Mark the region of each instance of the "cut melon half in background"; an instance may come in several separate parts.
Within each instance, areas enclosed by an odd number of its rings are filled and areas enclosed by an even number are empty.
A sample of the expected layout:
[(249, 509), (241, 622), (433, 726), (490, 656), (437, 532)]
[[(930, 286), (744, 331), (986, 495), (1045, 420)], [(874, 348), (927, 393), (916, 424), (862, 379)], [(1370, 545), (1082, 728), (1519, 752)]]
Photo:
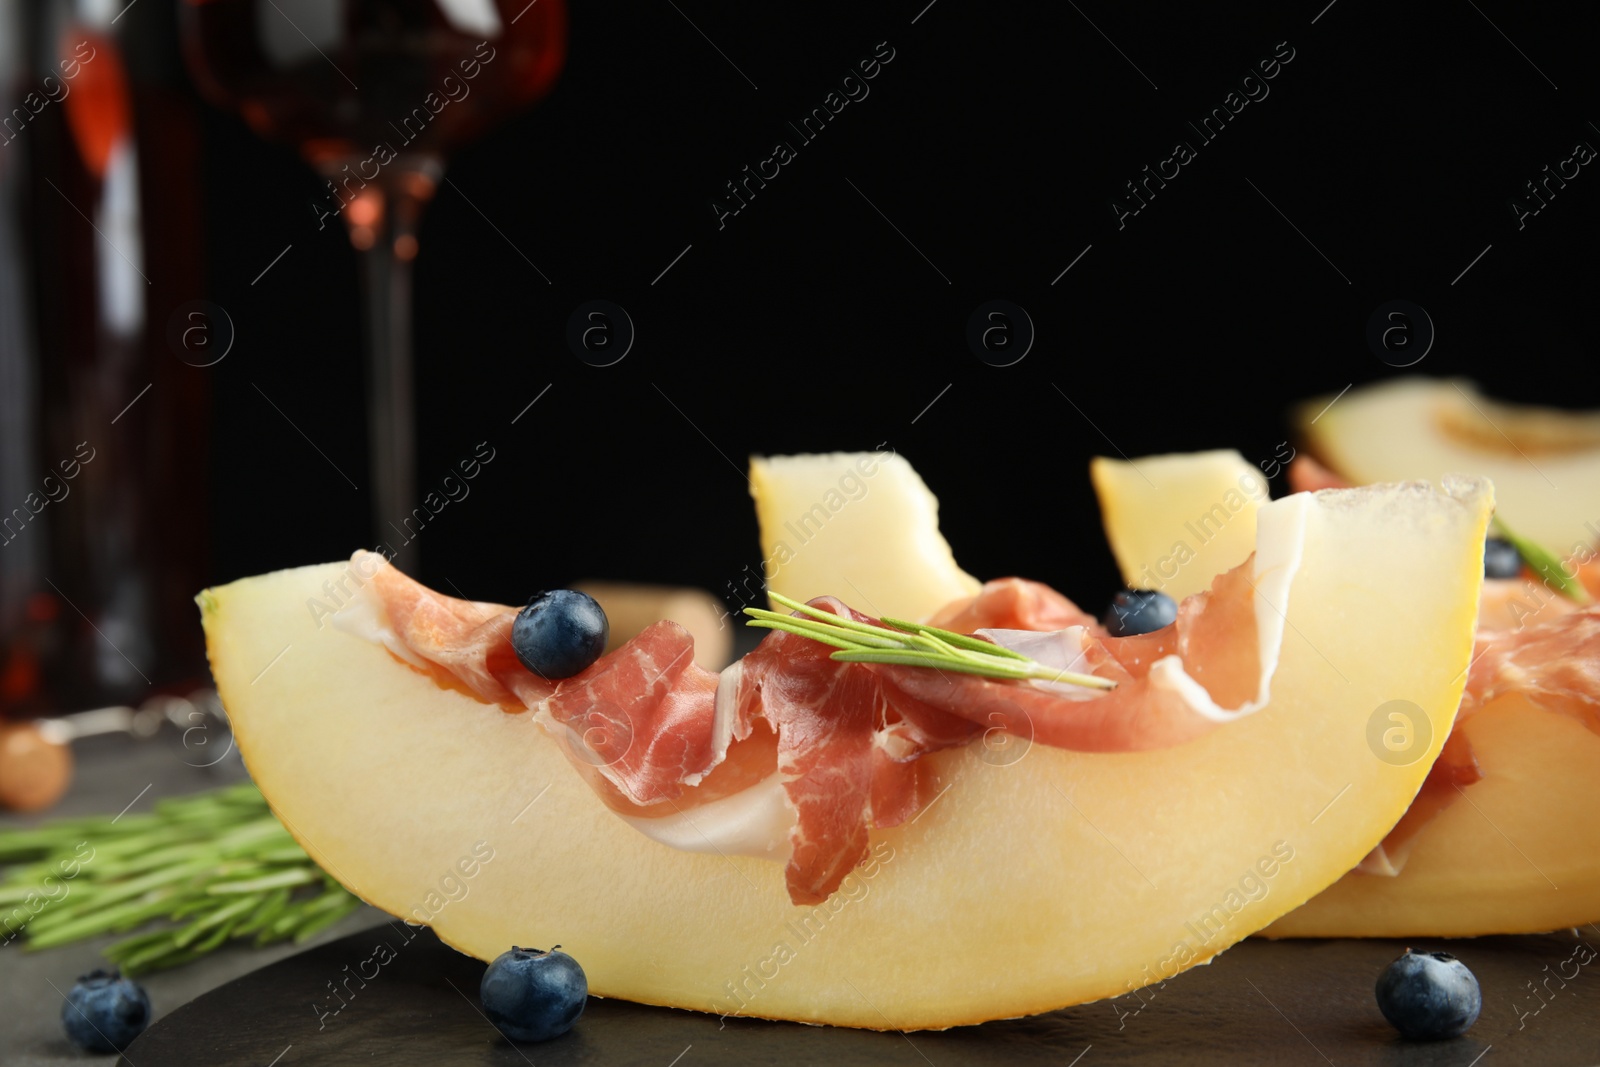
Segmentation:
[[(1392, 876), (1351, 871), (1334, 886), (1268, 927), (1267, 936), (1457, 936), (1545, 931), (1600, 920), (1600, 821), (1589, 816), (1600, 799), (1600, 737), (1569, 717), (1536, 708), (1517, 696), (1504, 696), (1459, 724), (1484, 774), (1422, 828), (1400, 872)], [(1097, 480), (1104, 510), (1144, 514), (1157, 529), (1177, 523), (1189, 513), (1135, 477), (1126, 461), (1099, 459), (1096, 464), (1121, 476)], [(1202, 458), (1215, 454), (1202, 452), (1191, 466), (1191, 495), (1218, 497), (1232, 487), (1231, 467)], [(1107, 522), (1107, 534), (1117, 552), (1129, 551), (1120, 528)], [(1371, 620), (1349, 614), (1345, 625), (1361, 629)], [(1339, 403), (1364, 399), (1354, 392)]]
[[(1281, 500), (1258, 514), (1263, 559), (1301, 552), (1284, 609), (1289, 623), (1267, 707), (1173, 749), (1112, 755), (1008, 745), (1003, 766), (981, 742), (929, 756), (940, 793), (912, 822), (872, 834), (871, 860), (816, 909), (791, 905), (780, 862), (673, 849), (646, 838), (608, 811), (530, 714), (513, 714), (438, 683), (309, 608), (349, 565), (336, 563), (274, 573), (208, 590), (200, 598), (213, 671), (248, 769), (278, 815), (312, 856), (356, 895), (402, 918), (424, 918), (448, 944), (486, 960), (514, 945), (561, 945), (584, 965), (593, 993), (676, 1007), (872, 1028), (937, 1028), (1027, 1014), (1124, 993), (1204, 961), (1322, 890), (1363, 856), (1407, 807), (1447, 730), (1468, 660), (1490, 488), (1466, 481), (1448, 488), (1374, 488)], [(903, 567), (910, 550), (941, 560), (932, 499), (907, 468), (887, 467), (822, 529), (851, 531), (814, 544), (796, 597), (834, 591), (853, 601), (846, 574), (892, 614), (913, 615), (936, 606)], [(769, 554), (794, 503), (839, 480), (857, 456), (770, 461), (756, 484)], [(1435, 741), (1413, 766), (1391, 766), (1373, 758), (1365, 737), (1372, 710), (1396, 698), (1415, 702)], [(963, 592), (952, 569), (939, 596)]]
[(1483, 396), (1471, 381), (1412, 376), (1351, 390), (1342, 397), (1324, 396), (1297, 406), (1293, 417), (1306, 448), (1323, 465), (1354, 485), (1418, 478), (1434, 480), (1452, 472), (1489, 477), (1495, 488), (1498, 513), (1518, 534), (1566, 556), (1575, 544), (1592, 545), (1600, 538), (1600, 411), (1578, 412), (1505, 403)]

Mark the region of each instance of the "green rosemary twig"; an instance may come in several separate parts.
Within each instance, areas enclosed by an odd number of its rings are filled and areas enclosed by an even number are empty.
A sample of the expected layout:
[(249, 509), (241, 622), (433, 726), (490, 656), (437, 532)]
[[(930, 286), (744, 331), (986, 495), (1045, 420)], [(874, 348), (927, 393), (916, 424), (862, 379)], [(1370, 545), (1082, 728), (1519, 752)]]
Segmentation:
[(743, 612), (751, 617), (748, 626), (780, 630), (837, 648), (830, 658), (845, 662), (909, 665), (1010, 680), (1040, 679), (1104, 690), (1114, 689), (1115, 681), (1047, 666), (1009, 649), (974, 637), (885, 616), (884, 627), (858, 622), (804, 604), (770, 591), (772, 601), (803, 614), (799, 616), (747, 606)]
[(106, 933), (129, 933), (159, 920), (162, 924), (110, 944), (103, 954), (126, 973), (136, 974), (168, 968), (197, 959), (230, 940), (252, 939), (257, 946), (292, 938), (303, 941), (357, 909), (361, 902), (321, 870), (277, 820), (254, 785), (247, 783), (209, 792), (161, 800), (149, 814), (61, 819), (35, 828), (0, 833), (0, 863), (17, 864), (0, 881), (0, 943), (20, 933), (28, 950), (55, 947)]

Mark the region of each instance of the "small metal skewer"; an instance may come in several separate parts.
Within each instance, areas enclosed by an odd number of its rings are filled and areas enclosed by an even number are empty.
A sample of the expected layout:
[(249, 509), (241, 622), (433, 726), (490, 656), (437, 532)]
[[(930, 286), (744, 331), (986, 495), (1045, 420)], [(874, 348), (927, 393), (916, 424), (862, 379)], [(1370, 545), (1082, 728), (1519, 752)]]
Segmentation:
[[(204, 687), (190, 692), (187, 696), (160, 695), (149, 698), (136, 707), (121, 705), (92, 709), (37, 721), (35, 725), (41, 736), (51, 742), (64, 745), (87, 737), (118, 733), (124, 733), (138, 740), (148, 740), (158, 736), (164, 723), (181, 729), (185, 750), (209, 744), (210, 725), (219, 724), (227, 734), (228, 742), (223, 753), (208, 762), (189, 764), (200, 767), (214, 766), (233, 750), (232, 737), (225, 712), (215, 689)], [(200, 732), (200, 739), (191, 745), (190, 739), (196, 730)]]

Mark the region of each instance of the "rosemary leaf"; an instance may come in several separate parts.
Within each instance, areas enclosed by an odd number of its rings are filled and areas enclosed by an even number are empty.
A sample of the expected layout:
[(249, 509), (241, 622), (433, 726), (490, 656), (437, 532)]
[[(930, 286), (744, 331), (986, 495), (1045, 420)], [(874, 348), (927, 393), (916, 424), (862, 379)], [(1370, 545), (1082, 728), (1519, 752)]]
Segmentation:
[[(769, 597), (784, 606), (825, 623), (830, 626), (870, 636), (895, 640), (902, 638), (906, 635), (888, 629), (857, 621), (801, 603), (773, 592), (769, 592)], [(758, 611), (763, 609), (746, 609), (746, 611)]]
[(125, 975), (138, 975), (172, 966), (186, 961), (183, 957), (190, 959), (199, 958), (199, 953), (191, 949), (186, 952), (174, 944), (168, 931), (164, 931), (167, 935), (164, 939), (146, 945), (139, 950), (131, 953), (121, 960), (119, 966)]
[(360, 900), (348, 894), (344, 894), (345, 899), (319, 914), (312, 916), (294, 931), (293, 938), (296, 944), (302, 943), (351, 914), (362, 904)]
[(140, 950), (152, 945), (171, 941), (172, 933), (170, 929), (163, 928), (123, 939), (106, 948), (103, 953), (107, 960), (113, 963), (120, 963)]
[(203, 896), (188, 901), (172, 909), (167, 917), (175, 921), (208, 911), (217, 907), (218, 903), (215, 899), (208, 896)]
[[(852, 641), (864, 647), (899, 647), (902, 635), (889, 635), (887, 631), (877, 634), (860, 623), (845, 627), (809, 618), (747, 607), (744, 612), (763, 623), (776, 624), (773, 628), (780, 628), (805, 636), (817, 634), (831, 635), (838, 639)], [(829, 619), (839, 619), (836, 615)]]
[(67, 921), (45, 925), (35, 922), (28, 927), (26, 949), (33, 950), (54, 947), (115, 930), (126, 919), (137, 919), (145, 914), (150, 905), (149, 901), (128, 901), (115, 907), (89, 911), (85, 914), (73, 916)]
[(300, 866), (244, 880), (220, 882), (207, 886), (206, 893), (216, 895), (243, 893), (255, 893), (264, 889), (305, 884), (319, 880), (321, 876), (319, 871)]
[(754, 620), (746, 624), (751, 627), (768, 629), (791, 633), (843, 650), (862, 650), (865, 646), (855, 640), (822, 632), (812, 632), (796, 626), (787, 625), (781, 622), (762, 620)]
[(267, 864), (305, 863), (309, 861), (309, 856), (299, 844), (291, 844), (277, 848), (271, 848), (255, 853), (254, 858), (260, 862)]
[(885, 651), (873, 650), (857, 652), (836, 652), (830, 657), (839, 661), (927, 667), (938, 669), (951, 669), (958, 673), (967, 673), (1007, 680), (1024, 680), (1030, 676), (1015, 668), (973, 663), (960, 664), (953, 667), (946, 657), (933, 653), (909, 649), (902, 651)]
[(234, 931), (233, 937), (241, 937), (258, 932), (263, 927), (276, 920), (287, 906), (291, 897), (291, 889), (287, 887), (280, 887), (267, 896), (264, 903), (258, 908), (255, 914), (237, 926)]
[(1028, 662), (1028, 657), (1021, 653), (998, 644), (968, 635), (890, 617), (885, 617), (882, 621), (891, 626), (912, 632), (932, 635), (955, 647)]
[(236, 918), (241, 920), (254, 907), (258, 906), (264, 899), (264, 895), (256, 894), (242, 897), (214, 910), (178, 932), (173, 938), (174, 945), (185, 948), (196, 941), (199, 935), (217, 926), (223, 925)]

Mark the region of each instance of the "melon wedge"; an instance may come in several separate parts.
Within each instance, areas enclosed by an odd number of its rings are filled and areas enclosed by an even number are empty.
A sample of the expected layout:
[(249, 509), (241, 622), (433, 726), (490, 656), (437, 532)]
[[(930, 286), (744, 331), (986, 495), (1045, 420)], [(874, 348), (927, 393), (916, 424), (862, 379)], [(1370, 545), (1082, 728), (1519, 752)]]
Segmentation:
[(1600, 536), (1600, 411), (1578, 413), (1549, 408), (1507, 404), (1482, 396), (1473, 383), (1464, 380), (1405, 377), (1351, 391), (1341, 398), (1322, 397), (1300, 405), (1294, 415), (1308, 449), (1323, 464), (1355, 485), (1415, 478), (1436, 479), (1455, 471), (1488, 477), (1494, 484), (1499, 514), (1520, 534), (1565, 556), (1577, 545), (1591, 546)]
[(977, 594), (981, 582), (959, 568), (937, 524), (937, 500), (907, 460), (891, 452), (811, 454), (752, 458), (749, 477), (761, 530), (768, 589), (802, 602), (829, 593), (876, 615), (924, 620), (953, 600)]
[[(1399, 874), (1389, 876), (1352, 871), (1326, 891), (1265, 929), (1266, 936), (1415, 937), (1541, 932), (1600, 920), (1600, 822), (1584, 814), (1594, 810), (1600, 771), (1600, 736), (1567, 717), (1534, 707), (1518, 697), (1508, 695), (1457, 725), (1470, 743), (1484, 776), (1424, 827)], [(1124, 461), (1100, 459), (1095, 464), (1116, 476), (1096, 479), (1105, 512), (1143, 509), (1153, 527), (1171, 526), (1188, 514), (1175, 505), (1162, 514), (1162, 498), (1151, 495)], [(1218, 497), (1234, 484), (1228, 466), (1196, 460), (1190, 493)], [(1125, 529), (1107, 522), (1107, 535), (1118, 554), (1138, 549), (1123, 543)], [(1147, 471), (1148, 460), (1132, 461)], [(1241, 525), (1255, 525), (1251, 515)]]
[(1100, 502), (1103, 520), (1125, 583), (1131, 588), (1160, 590), (1177, 600), (1209, 588), (1212, 578), (1244, 561), (1255, 548), (1255, 513), (1270, 497), (1265, 477), (1234, 450), (1151, 456), (1134, 462), (1112, 461), (1099, 457), (1091, 461), (1090, 474)]
[[(1493, 502), (1486, 484), (1462, 481), (1440, 491), (1417, 484), (1297, 496), (1262, 509), (1261, 538), (1300, 536), (1303, 556), (1289, 594), (1287, 635), (1267, 708), (1175, 749), (1134, 754), (1081, 754), (1035, 746), (998, 767), (980, 743), (931, 756), (943, 792), (906, 826), (873, 834), (871, 859), (818, 908), (790, 905), (778, 862), (676, 850), (646, 839), (604, 808), (531, 716), (505, 713), (407, 668), (376, 644), (318, 620), (307, 604), (348, 565), (332, 564), (279, 572), (208, 590), (200, 598), (213, 671), (249, 771), (287, 827), (325, 869), (360, 897), (400, 917), (426, 920), (448, 944), (487, 960), (514, 945), (559, 943), (585, 966), (593, 992), (657, 1005), (869, 1028), (938, 1028), (1030, 1013), (1124, 993), (1203, 961), (1322, 890), (1359, 860), (1406, 808), (1449, 725), (1470, 651), (1482, 538)], [(1364, 740), (1371, 710), (1394, 698), (1415, 701), (1432, 726), (1434, 752), (1407, 768), (1376, 760)], [(879, 522), (931, 521), (932, 509), (896, 513), (895, 493), (918, 498), (919, 482), (873, 482)], [(907, 544), (907, 536), (861, 522), (850, 569)], [(839, 588), (817, 553), (807, 565), (823, 589)]]

